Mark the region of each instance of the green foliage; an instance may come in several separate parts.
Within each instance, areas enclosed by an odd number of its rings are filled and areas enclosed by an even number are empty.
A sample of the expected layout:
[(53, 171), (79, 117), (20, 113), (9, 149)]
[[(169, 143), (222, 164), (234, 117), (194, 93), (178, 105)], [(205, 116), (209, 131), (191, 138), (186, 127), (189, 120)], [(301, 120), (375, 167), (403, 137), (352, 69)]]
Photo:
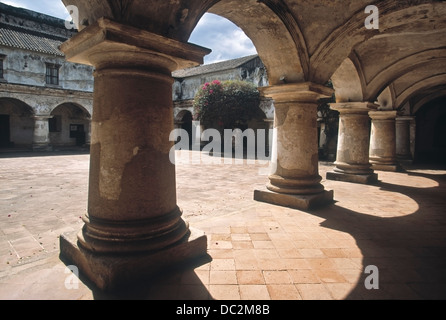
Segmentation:
[(221, 82), (216, 80), (211, 83), (206, 83), (198, 92), (194, 100), (194, 104), (196, 119), (200, 121), (205, 127), (217, 127), (221, 129), (228, 129), (243, 128), (249, 120), (254, 118), (259, 114), (260, 94), (256, 87), (251, 83), (243, 81), (229, 81)]

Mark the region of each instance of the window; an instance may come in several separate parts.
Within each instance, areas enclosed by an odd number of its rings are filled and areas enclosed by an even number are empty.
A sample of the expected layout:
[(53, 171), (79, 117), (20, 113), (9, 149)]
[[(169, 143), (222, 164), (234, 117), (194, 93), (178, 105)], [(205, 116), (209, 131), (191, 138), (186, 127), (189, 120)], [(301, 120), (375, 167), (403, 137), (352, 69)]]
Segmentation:
[(3, 64), (5, 56), (0, 55), (0, 79), (3, 79), (4, 77), (4, 62)]
[(60, 65), (51, 64), (47, 64), (46, 67), (46, 84), (53, 85), (59, 85), (59, 71)]

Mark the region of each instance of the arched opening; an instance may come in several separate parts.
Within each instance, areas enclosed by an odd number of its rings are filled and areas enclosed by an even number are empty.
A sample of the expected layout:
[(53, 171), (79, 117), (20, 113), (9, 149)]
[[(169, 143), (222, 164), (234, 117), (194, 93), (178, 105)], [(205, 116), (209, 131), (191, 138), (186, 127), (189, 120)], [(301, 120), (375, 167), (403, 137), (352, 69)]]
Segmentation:
[[(272, 85), (301, 82), (305, 81), (307, 73), (307, 62), (304, 60), (306, 56), (302, 51), (306, 50), (305, 45), (301, 43), (300, 32), (297, 25), (292, 25), (292, 21), (288, 19), (286, 8), (283, 8), (279, 5), (272, 7), (262, 2), (255, 0), (247, 0), (243, 1), (231, 0), (223, 0), (210, 7), (208, 12), (225, 18), (232, 22), (242, 30), (247, 35), (254, 45), (260, 57), (267, 69), (269, 82)], [(290, 23), (290, 25), (285, 25), (284, 20)]]
[(33, 116), (34, 114), (32, 108), (25, 103), (19, 100), (8, 98), (0, 98), (0, 148), (4, 149), (7, 148), (24, 148), (28, 149), (32, 147), (33, 140), (34, 124)]
[(91, 116), (87, 110), (77, 104), (71, 103), (64, 103), (55, 108), (52, 112), (49, 121), (50, 140), (53, 147), (59, 148), (62, 147), (82, 147), (89, 144), (90, 140), (90, 134)]
[[(187, 110), (184, 110), (179, 112), (177, 116), (175, 118), (175, 126), (177, 129), (181, 129), (186, 131), (188, 135), (189, 139), (189, 147), (191, 150), (193, 143), (193, 116), (191, 112)], [(178, 142), (180, 138), (179, 136), (177, 142)]]
[[(273, 8), (263, 3), (251, 0), (242, 2), (230, 0), (223, 0), (212, 6), (199, 22), (198, 27), (204, 19), (210, 26), (231, 26), (231, 35), (240, 39), (240, 44), (224, 48), (226, 52), (234, 51), (239, 53), (249, 49), (250, 45), (254, 45), (255, 50), (259, 55), (267, 75), (265, 81), (253, 81), (258, 86), (278, 85), (293, 82), (300, 82), (305, 80), (305, 63), (301, 61), (303, 54), (298, 49), (298, 31), (287, 28), (284, 22), (285, 17), (281, 15), (280, 8)], [(271, 99), (262, 97), (257, 115), (239, 128), (243, 131), (251, 128), (255, 133), (255, 149), (257, 155), (259, 138), (263, 138), (258, 133), (262, 131), (265, 133), (265, 151), (267, 158), (270, 154), (270, 143), (269, 130), (272, 126), (274, 115), (274, 104)], [(222, 30), (212, 34), (212, 28), (208, 28), (206, 37), (213, 37), (220, 42)], [(197, 28), (191, 35), (190, 42), (200, 44), (197, 40), (202, 31)], [(217, 47), (209, 47), (214, 51), (212, 61), (219, 61), (222, 55)], [(248, 144), (247, 137), (243, 136), (243, 142), (244, 148)], [(242, 75), (240, 80), (247, 80)], [(212, 80), (223, 80), (217, 77)], [(206, 79), (200, 85), (210, 80)], [(252, 54), (251, 50), (245, 54)], [(255, 74), (252, 78), (256, 79)], [(216, 21), (208, 21), (214, 19)]]
[(418, 111), (416, 115), (417, 123), (416, 147), (415, 158), (415, 162), (422, 164), (439, 164), (446, 165), (446, 159), (446, 97), (441, 97), (428, 103)]
[(189, 42), (213, 49), (211, 53), (205, 57), (205, 64), (209, 64), (238, 58), (253, 55), (257, 53), (256, 49), (250, 38), (236, 25), (224, 17), (209, 13), (206, 13), (200, 20), (190, 37)]

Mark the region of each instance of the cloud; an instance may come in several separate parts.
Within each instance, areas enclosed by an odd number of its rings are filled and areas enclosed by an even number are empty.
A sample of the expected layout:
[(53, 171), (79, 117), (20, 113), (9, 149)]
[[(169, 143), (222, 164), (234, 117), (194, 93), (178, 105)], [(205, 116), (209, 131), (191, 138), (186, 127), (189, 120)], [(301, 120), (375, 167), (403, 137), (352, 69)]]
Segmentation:
[[(205, 63), (212, 63), (242, 57), (258, 53), (255, 47), (251, 41), (240, 28), (228, 20), (217, 15), (207, 13), (202, 18), (197, 25), (188, 42), (212, 49), (214, 51), (205, 58)], [(0, 2), (14, 6), (20, 7), (39, 12), (62, 19), (66, 19), (70, 16), (61, 0), (0, 0)]]
[(69, 17), (68, 13), (62, 1), (58, 0), (37, 0), (39, 1), (33, 0), (2, 0), (1, 2), (13, 6), (28, 9), (62, 19)]
[(213, 14), (205, 14), (196, 27), (189, 40), (189, 42), (212, 49), (213, 51), (209, 56), (205, 57), (205, 63), (212, 63), (237, 58), (250, 55), (257, 53), (256, 49), (252, 42), (240, 28), (228, 20)]

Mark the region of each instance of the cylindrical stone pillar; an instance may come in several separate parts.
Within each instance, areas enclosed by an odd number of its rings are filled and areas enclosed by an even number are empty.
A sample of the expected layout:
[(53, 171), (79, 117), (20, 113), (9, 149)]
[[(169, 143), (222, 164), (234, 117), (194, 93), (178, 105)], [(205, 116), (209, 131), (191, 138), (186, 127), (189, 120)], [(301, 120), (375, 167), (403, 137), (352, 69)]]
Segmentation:
[(412, 117), (398, 117), (396, 120), (396, 155), (398, 160), (412, 160), (411, 145), (411, 123), (414, 118)]
[(369, 111), (378, 108), (374, 104), (366, 102), (360, 102), (356, 103), (341, 103), (331, 104), (331, 109), (335, 110), (340, 112), (339, 131), (337, 155), (336, 167), (333, 172), (327, 173), (327, 179), (360, 183), (372, 183), (377, 181), (377, 175), (375, 174), (369, 161), (370, 135), (370, 124)]
[[(269, 191), (279, 195), (302, 196), (315, 196), (323, 194), (325, 190), (321, 183), (322, 179), (319, 174), (317, 112), (318, 100), (323, 97), (327, 97), (332, 94), (332, 90), (324, 86), (310, 83), (301, 83), (261, 88), (263, 95), (274, 98), (275, 114), (272, 162), (272, 170), (267, 187)], [(274, 201), (271, 196), (267, 199), (263, 199), (257, 195), (257, 200), (295, 207), (292, 203), (286, 201), (287, 197), (275, 197), (285, 201)], [(307, 206), (302, 209), (309, 209)]]
[(35, 125), (34, 124), (33, 144), (33, 151), (51, 151), (52, 147), (50, 146), (49, 125), (49, 120), (53, 116), (45, 115), (38, 115), (34, 117)]
[(206, 239), (202, 233), (194, 234), (182, 217), (182, 211), (177, 207), (175, 166), (169, 158), (174, 149), (174, 144), (169, 137), (174, 128), (172, 92), (173, 79), (170, 73), (178, 68), (198, 64), (209, 50), (199, 47), (182, 43), (105, 19), (100, 19), (97, 23), (64, 44), (62, 48), (71, 62), (87, 62), (95, 67), (94, 111), (92, 121), (91, 154), (88, 212), (84, 217), (85, 224), (76, 244), (70, 239), (61, 237), (61, 252), (78, 265), (100, 288), (108, 290), (143, 276), (150, 276), (155, 272), (187, 260), (206, 254)]
[(96, 71), (95, 76), (94, 114), (92, 124), (91, 159), (91, 168), (88, 204), (88, 213), (81, 243), (86, 247), (97, 252), (143, 251), (156, 250), (168, 246), (184, 237), (188, 230), (176, 203), (175, 167), (169, 160), (169, 153), (173, 145), (168, 138), (173, 128), (172, 100), (168, 98), (171, 93), (173, 81), (171, 77), (161, 73), (144, 70), (104, 68)]
[(368, 113), (372, 120), (372, 124), (370, 148), (370, 162), (374, 170), (385, 171), (398, 171), (399, 169), (396, 158), (396, 121), (397, 111), (373, 111)]

